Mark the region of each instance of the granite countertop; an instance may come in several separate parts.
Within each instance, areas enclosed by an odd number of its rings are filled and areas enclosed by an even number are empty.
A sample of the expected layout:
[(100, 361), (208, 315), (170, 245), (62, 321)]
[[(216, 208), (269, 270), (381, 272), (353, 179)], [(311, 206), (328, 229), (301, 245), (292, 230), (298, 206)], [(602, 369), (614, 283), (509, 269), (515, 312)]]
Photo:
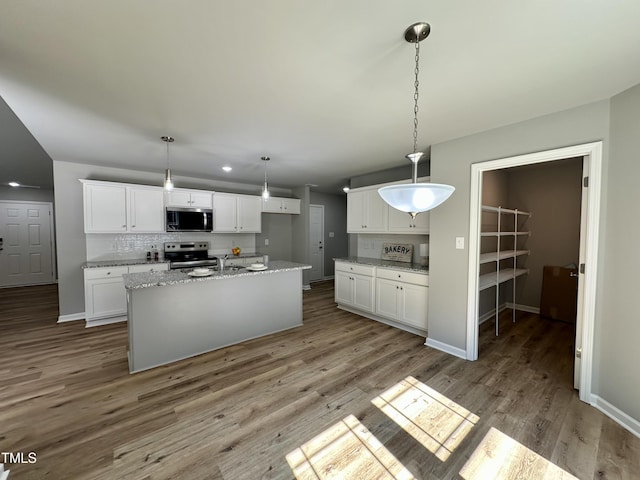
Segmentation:
[(214, 281), (232, 277), (238, 277), (256, 275), (262, 275), (285, 271), (310, 269), (312, 266), (293, 262), (276, 260), (269, 262), (267, 270), (255, 271), (250, 271), (245, 268), (241, 268), (237, 270), (226, 270), (219, 274), (216, 270), (212, 275), (199, 277), (189, 275), (184, 270), (173, 270), (157, 272), (149, 272), (129, 274), (123, 275), (125, 289), (135, 289), (183, 284), (195, 282)]
[(165, 264), (169, 263), (169, 260), (148, 261), (145, 259), (113, 259), (115, 260), (95, 261), (85, 262), (82, 266), (83, 269), (90, 268), (113, 267), (119, 266), (140, 265), (146, 265)]
[(359, 264), (396, 269), (428, 274), (429, 270), (428, 266), (423, 266), (419, 264), (378, 259), (374, 258), (350, 256), (351, 257), (334, 258), (335, 261), (339, 261)]

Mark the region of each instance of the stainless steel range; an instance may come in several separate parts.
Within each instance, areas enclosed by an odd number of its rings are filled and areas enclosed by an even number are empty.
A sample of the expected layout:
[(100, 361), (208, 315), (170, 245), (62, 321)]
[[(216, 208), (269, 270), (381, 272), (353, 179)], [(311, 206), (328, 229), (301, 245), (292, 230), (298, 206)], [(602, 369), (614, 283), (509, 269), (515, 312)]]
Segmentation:
[(209, 246), (209, 242), (203, 241), (197, 242), (170, 242), (164, 243), (164, 258), (170, 261), (170, 269), (183, 269), (199, 267), (208, 267), (217, 266), (217, 258), (208, 255)]

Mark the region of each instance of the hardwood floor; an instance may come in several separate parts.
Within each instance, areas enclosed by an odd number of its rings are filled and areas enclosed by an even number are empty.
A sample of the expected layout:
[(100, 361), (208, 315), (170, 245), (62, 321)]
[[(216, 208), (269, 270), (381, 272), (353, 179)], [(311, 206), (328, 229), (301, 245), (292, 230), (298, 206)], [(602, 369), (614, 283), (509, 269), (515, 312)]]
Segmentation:
[[(455, 479), (492, 427), (580, 479), (640, 479), (640, 440), (595, 409), (579, 401), (572, 387), (572, 326), (521, 314), (516, 324), (503, 320), (500, 337), (492, 336), (490, 321), (482, 327), (480, 360), (470, 363), (424, 346), (422, 338), (335, 308), (332, 282), (320, 282), (304, 294), (304, 326), (131, 376), (126, 365), (127, 334), (126, 323), (86, 329), (83, 322), (57, 324), (57, 293), (55, 285), (0, 290), (0, 449), (5, 452), (36, 453), (36, 463), (4, 464), (11, 471), (10, 479), (226, 479), (294, 478), (286, 456), (346, 419), (376, 440), (415, 478)], [(411, 376), (429, 396), (440, 411), (469, 412), (464, 436), (458, 429), (441, 442), (446, 455), (432, 453), (410, 424), (404, 429), (377, 405), (384, 393)], [(412, 418), (424, 439), (437, 439), (444, 426), (427, 432), (424, 425), (442, 420), (443, 416)]]

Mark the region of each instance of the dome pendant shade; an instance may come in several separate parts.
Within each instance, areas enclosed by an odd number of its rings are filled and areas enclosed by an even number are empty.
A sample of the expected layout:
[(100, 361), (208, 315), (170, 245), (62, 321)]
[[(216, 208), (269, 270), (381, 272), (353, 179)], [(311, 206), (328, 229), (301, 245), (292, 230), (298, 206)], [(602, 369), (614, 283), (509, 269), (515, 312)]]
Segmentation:
[(455, 189), (453, 186), (443, 184), (429, 183), (412, 183), (410, 184), (391, 185), (380, 188), (378, 191), (383, 200), (392, 207), (398, 210), (408, 213), (414, 218), (418, 213), (430, 210), (438, 206), (449, 198)]

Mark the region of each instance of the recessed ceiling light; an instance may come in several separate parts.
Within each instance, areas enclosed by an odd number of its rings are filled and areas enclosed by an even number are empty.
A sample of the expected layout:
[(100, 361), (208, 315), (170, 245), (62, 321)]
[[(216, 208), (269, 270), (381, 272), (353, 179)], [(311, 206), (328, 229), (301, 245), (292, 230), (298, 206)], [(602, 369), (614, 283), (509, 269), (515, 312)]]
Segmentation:
[(14, 187), (18, 187), (21, 185), (18, 182), (12, 181), (8, 183), (9, 186)]
[(346, 186), (342, 188), (344, 189), (343, 190), (345, 193), (349, 191), (351, 189), (347, 186)]
[(232, 169), (232, 167), (227, 165), (223, 166), (222, 169), (226, 172), (230, 172)]

